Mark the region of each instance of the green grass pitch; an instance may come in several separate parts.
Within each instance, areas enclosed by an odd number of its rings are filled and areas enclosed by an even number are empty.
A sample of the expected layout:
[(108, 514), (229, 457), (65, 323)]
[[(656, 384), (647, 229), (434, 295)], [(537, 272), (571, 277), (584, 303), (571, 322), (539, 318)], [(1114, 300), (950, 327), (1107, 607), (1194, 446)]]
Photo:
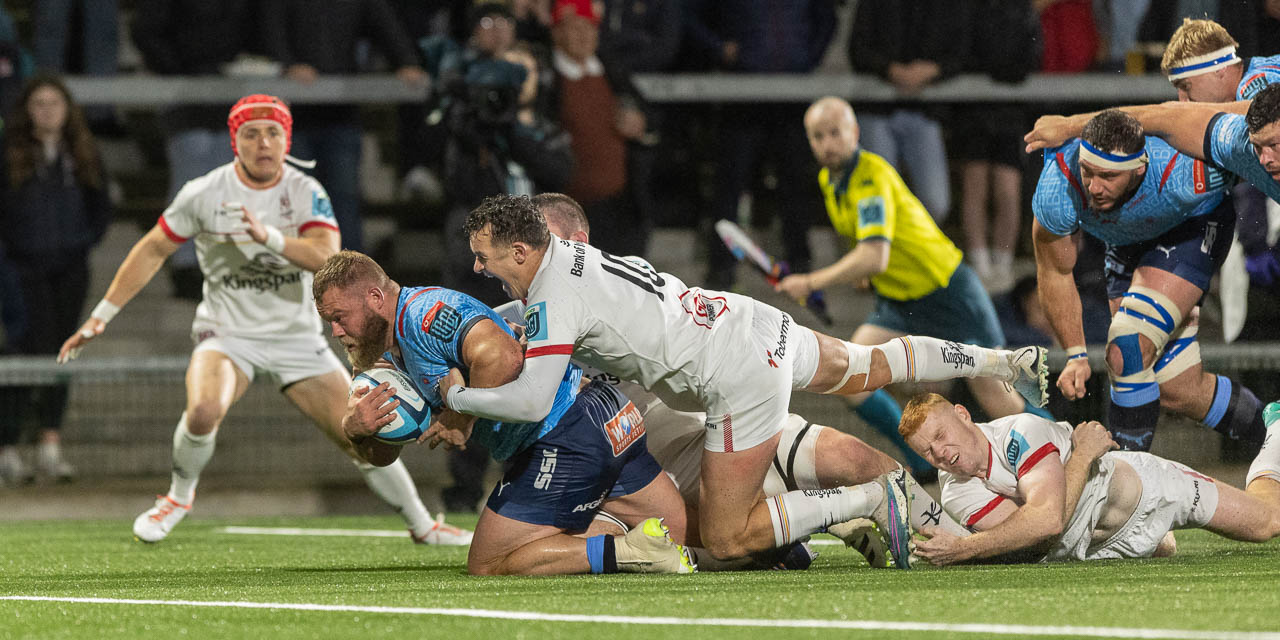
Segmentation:
[[(1105, 637), (1280, 638), (1280, 541), (1259, 546), (1230, 542), (1200, 531), (1179, 532), (1179, 555), (1173, 559), (1042, 565), (969, 567), (904, 571), (867, 569), (858, 554), (839, 546), (819, 546), (820, 556), (809, 571), (650, 576), (627, 575), (538, 578), (476, 578), (465, 575), (465, 549), (415, 546), (405, 537), (342, 537), (238, 535), (222, 531), (228, 525), (321, 528), (397, 529), (400, 521), (393, 517), (272, 518), (217, 520), (196, 517), (183, 524), (163, 543), (148, 546), (132, 540), (129, 521), (14, 522), (0, 524), (0, 638), (194, 638), (484, 638), (488, 640), (511, 638), (770, 638)], [(467, 609), (518, 613), (523, 619), (465, 616)], [(26, 596), (106, 599), (101, 602), (15, 600)], [(310, 608), (254, 608), (248, 603), (286, 603)], [(234, 604), (199, 606), (172, 601)]]

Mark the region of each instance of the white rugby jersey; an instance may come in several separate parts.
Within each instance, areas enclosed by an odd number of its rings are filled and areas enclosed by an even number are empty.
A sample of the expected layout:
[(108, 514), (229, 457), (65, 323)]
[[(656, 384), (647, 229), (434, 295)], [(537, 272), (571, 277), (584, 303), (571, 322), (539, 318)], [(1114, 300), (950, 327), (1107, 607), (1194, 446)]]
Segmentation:
[(732, 363), (738, 356), (729, 345), (741, 345), (747, 336), (754, 313), (752, 299), (737, 294), (691, 288), (671, 274), (660, 273), (628, 259), (607, 254), (584, 243), (572, 242), (553, 236), (549, 248), (533, 280), (526, 302), (527, 359), (544, 354), (571, 354), (574, 361), (640, 384), (658, 395), (675, 410), (698, 411), (705, 409), (697, 394), (722, 363)]
[[(978, 427), (988, 442), (989, 469), (988, 477), (962, 480), (947, 472), (941, 472), (939, 478), (943, 506), (954, 519), (970, 528), (1005, 500), (1012, 500), (1019, 505), (1023, 502), (1017, 488), (1018, 480), (1048, 456), (1055, 454), (1064, 465), (1070, 453), (1072, 428), (1066, 423), (1051, 421), (1028, 412), (1004, 417), (988, 423), (977, 423)], [(1081, 496), (1080, 505), (1087, 504), (1086, 496)]]
[(322, 327), (311, 293), (312, 274), (252, 240), (246, 232), (232, 232), (242, 214), (227, 209), (227, 203), (239, 203), (252, 212), (262, 223), (278, 227), (285, 237), (296, 237), (315, 226), (338, 230), (330, 199), (321, 185), (313, 178), (285, 163), (282, 177), (272, 188), (254, 189), (243, 183), (236, 173), (233, 161), (185, 184), (157, 222), (169, 238), (178, 243), (194, 237), (197, 254), (204, 277), (203, 296), (193, 323), (194, 336), (222, 335), (260, 337), (292, 333), (321, 333)]

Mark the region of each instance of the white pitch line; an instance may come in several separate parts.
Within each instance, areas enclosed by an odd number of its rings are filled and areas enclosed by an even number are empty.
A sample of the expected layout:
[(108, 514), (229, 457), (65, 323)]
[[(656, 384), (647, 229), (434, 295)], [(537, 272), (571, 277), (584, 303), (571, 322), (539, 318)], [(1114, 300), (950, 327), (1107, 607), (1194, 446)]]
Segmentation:
[(362, 537), (406, 537), (408, 533), (404, 530), (337, 529), (325, 528), (258, 527), (240, 526), (227, 526), (217, 530), (217, 532), (231, 534), (262, 535), (313, 536)]
[(60, 597), (13, 595), (0, 597), (0, 601), (58, 602), (88, 604), (117, 604), (151, 606), (175, 606), (422, 615), (509, 620), (642, 625), (789, 628), (914, 631), (945, 633), (971, 633), (991, 635), (1056, 636), (1190, 640), (1280, 640), (1280, 633), (1110, 627), (1011, 625), (976, 623), (938, 623), (858, 620), (706, 618), (564, 614), (523, 611), (436, 608), (244, 602)]
[[(322, 536), (351, 537), (404, 537), (407, 533), (402, 530), (341, 529), (274, 527), (227, 526), (217, 529), (217, 533), (252, 535)], [(825, 538), (810, 540), (809, 545), (844, 545), (842, 541), (834, 539)]]

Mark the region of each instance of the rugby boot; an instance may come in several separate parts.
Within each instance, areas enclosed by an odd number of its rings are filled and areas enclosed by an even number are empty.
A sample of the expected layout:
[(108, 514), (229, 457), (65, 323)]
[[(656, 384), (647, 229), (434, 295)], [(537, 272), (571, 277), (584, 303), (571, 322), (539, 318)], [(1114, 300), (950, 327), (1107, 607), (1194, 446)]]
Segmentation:
[(136, 538), (142, 542), (153, 543), (163, 540), (170, 532), (187, 514), (191, 508), (191, 504), (183, 505), (173, 500), (166, 495), (157, 496), (156, 505), (134, 519), (133, 532)]
[(696, 572), (697, 568), (690, 553), (684, 546), (674, 543), (669, 536), (669, 529), (662, 523), (662, 519), (656, 517), (647, 519), (624, 535), (614, 538), (616, 564), (619, 572), (650, 573), (666, 573), (687, 574)]

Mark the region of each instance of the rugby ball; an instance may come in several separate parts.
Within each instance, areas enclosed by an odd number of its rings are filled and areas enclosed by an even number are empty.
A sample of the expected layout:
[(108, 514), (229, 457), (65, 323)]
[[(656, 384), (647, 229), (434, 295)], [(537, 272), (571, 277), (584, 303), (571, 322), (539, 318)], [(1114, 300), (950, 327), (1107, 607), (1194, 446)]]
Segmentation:
[(419, 394), (410, 378), (402, 372), (392, 368), (375, 368), (361, 373), (354, 378), (350, 386), (350, 393), (359, 388), (371, 389), (384, 382), (389, 383), (396, 392), (393, 397), (401, 402), (394, 412), (394, 419), (373, 435), (376, 440), (391, 444), (404, 444), (415, 440), (430, 427), (431, 408)]

